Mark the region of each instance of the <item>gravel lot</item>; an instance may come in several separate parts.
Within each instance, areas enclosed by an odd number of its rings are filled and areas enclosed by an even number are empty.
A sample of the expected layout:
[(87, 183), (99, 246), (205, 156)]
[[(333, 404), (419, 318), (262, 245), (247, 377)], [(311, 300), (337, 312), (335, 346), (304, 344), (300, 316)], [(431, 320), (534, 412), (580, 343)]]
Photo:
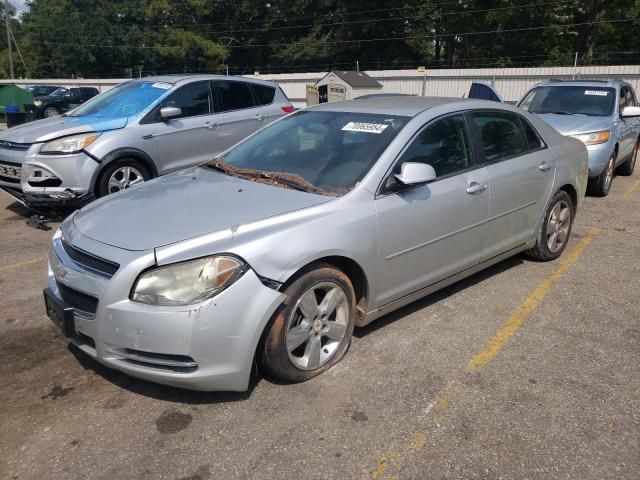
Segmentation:
[(638, 175), (616, 178), (609, 198), (587, 198), (577, 219), (572, 240), (562, 259), (545, 265), (517, 256), (359, 330), (345, 359), (331, 371), (304, 384), (282, 386), (260, 378), (247, 394), (196, 393), (154, 385), (108, 370), (69, 346), (45, 316), (41, 292), (46, 282), (46, 255), (53, 231), (36, 230), (25, 225), (26, 210), (4, 195), (0, 195), (0, 478), (17, 479), (255, 479), (440, 478), (539, 479), (640, 479), (640, 181)]

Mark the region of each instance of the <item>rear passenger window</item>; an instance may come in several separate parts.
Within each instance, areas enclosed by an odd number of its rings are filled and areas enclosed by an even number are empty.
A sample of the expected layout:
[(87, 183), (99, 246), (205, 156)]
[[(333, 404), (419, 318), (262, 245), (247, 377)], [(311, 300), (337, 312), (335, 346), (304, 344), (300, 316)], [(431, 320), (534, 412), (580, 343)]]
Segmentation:
[(481, 112), (479, 113), (473, 113), (472, 117), (478, 129), (482, 141), (485, 158), (490, 162), (494, 162), (519, 155), (527, 152), (529, 148), (526, 137), (518, 116), (514, 114), (498, 112)]
[(259, 105), (267, 105), (272, 103), (275, 95), (275, 88), (262, 85), (253, 84), (252, 87), (256, 95), (257, 99)]
[(528, 146), (528, 150), (531, 151), (537, 150), (545, 146), (539, 136), (531, 125), (527, 121), (522, 118), (520, 118), (521, 123), (524, 130)]
[(229, 111), (254, 107), (255, 105), (251, 89), (247, 83), (239, 81), (221, 81), (215, 83), (220, 100), (222, 111)]
[(402, 156), (396, 167), (395, 173), (399, 173), (403, 163), (408, 162), (426, 163), (432, 166), (436, 172), (437, 178), (463, 171), (473, 166), (470, 140), (463, 115), (454, 115), (437, 121), (425, 127), (414, 140)]

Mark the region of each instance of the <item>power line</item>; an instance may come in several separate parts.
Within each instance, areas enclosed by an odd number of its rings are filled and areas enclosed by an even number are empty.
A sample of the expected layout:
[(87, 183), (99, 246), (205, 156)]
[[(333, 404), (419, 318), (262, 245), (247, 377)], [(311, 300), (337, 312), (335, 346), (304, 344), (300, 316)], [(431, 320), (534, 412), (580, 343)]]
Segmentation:
[[(518, 10), (567, 3), (573, 0), (557, 0), (540, 3), (531, 3), (522, 5), (518, 5), (463, 11), (437, 12), (432, 11), (415, 15), (406, 15), (402, 16), (373, 19), (365, 19), (341, 21), (329, 23), (307, 24), (292, 25), (276, 27), (270, 26), (248, 29), (239, 29), (214, 31), (206, 30), (202, 32), (211, 35), (255, 32), (281, 30), (287, 30), (317, 27), (325, 27), (372, 23), (387, 22), (401, 20), (420, 20), (435, 16), (441, 16), (462, 15), (493, 12), (498, 11)], [(190, 24), (171, 24), (165, 25), (161, 28), (194, 27), (208, 26), (213, 25), (206, 23), (194, 23)], [(63, 39), (67, 38), (84, 38), (88, 35), (75, 35), (67, 36), (53, 35), (49, 38)], [(400, 7), (403, 8), (418, 8), (416, 7)]]
[[(590, 25), (610, 24), (632, 22), (640, 20), (640, 17), (633, 18), (572, 23), (544, 25), (540, 26), (490, 30), (486, 31), (443, 33), (436, 35), (430, 35), (391, 37), (387, 37), (364, 39), (336, 40), (309, 40), (310, 43), (321, 44), (340, 44), (367, 43), (383, 41), (400, 40), (422, 40), (449, 37), (471, 36), (493, 34), (499, 34), (550, 29), (555, 28), (563, 28)], [(38, 44), (66, 46), (74, 46), (94, 48), (118, 48), (141, 49), (165, 49), (184, 50), (190, 48), (182, 46), (129, 45), (110, 45), (71, 43), (42, 41), (30, 43)], [(286, 43), (255, 44), (241, 45), (227, 45), (226, 48), (263, 48), (285, 46), (290, 46), (293, 42)]]

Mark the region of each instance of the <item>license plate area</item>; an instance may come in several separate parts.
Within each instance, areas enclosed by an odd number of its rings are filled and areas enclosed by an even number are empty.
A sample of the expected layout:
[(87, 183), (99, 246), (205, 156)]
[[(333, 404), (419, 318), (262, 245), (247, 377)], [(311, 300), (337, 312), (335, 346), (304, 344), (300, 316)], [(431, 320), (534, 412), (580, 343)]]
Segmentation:
[(53, 294), (51, 290), (48, 288), (43, 291), (46, 311), (47, 315), (61, 330), (66, 338), (71, 338), (76, 336), (75, 321), (73, 308), (67, 306)]

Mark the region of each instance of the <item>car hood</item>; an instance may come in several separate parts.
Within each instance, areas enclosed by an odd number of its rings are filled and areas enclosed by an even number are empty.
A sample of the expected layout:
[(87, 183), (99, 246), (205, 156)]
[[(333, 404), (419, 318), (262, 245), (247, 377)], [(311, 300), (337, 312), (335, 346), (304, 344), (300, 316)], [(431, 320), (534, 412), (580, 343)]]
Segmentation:
[(74, 226), (82, 235), (103, 243), (128, 250), (148, 250), (218, 231), (234, 227), (316, 205), (329, 201), (332, 197), (302, 192), (228, 176), (204, 167), (197, 167), (159, 178), (133, 188), (96, 201), (80, 210), (73, 218)]
[(580, 115), (565, 115), (549, 113), (550, 114), (535, 114), (563, 135), (572, 135), (602, 130), (606, 130), (611, 129), (611, 121), (610, 117), (599, 117)]
[(129, 122), (127, 117), (106, 119), (102, 117), (93, 116), (73, 117), (59, 116), (40, 120), (23, 124), (4, 131), (0, 133), (0, 140), (10, 141), (16, 143), (24, 143), (29, 144), (48, 141), (57, 138), (69, 135), (94, 131), (100, 132), (122, 128)]

